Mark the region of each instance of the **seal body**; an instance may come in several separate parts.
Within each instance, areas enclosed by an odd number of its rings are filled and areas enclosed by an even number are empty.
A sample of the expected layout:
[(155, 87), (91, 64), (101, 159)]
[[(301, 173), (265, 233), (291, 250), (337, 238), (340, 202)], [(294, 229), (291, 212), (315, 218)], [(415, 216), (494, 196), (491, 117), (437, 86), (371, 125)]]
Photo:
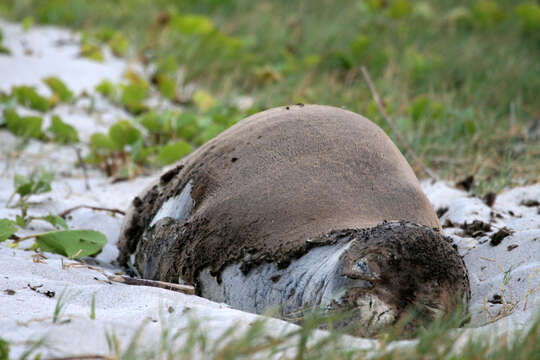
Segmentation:
[(439, 233), (439, 222), (408, 163), (385, 133), (370, 121), (352, 112), (327, 106), (297, 105), (264, 111), (243, 120), (183, 159), (142, 194), (135, 198), (126, 218), (119, 242), (120, 263), (130, 264), (145, 278), (195, 284), (200, 295), (249, 311), (260, 312), (269, 307), (280, 308), (283, 317), (313, 306), (329, 310), (346, 307), (361, 313), (357, 319), (369, 335), (382, 325), (397, 321), (406, 308), (417, 302), (428, 303), (433, 312), (447, 312), (457, 305), (454, 294), (467, 301), (469, 286), (465, 266), (450, 241)]

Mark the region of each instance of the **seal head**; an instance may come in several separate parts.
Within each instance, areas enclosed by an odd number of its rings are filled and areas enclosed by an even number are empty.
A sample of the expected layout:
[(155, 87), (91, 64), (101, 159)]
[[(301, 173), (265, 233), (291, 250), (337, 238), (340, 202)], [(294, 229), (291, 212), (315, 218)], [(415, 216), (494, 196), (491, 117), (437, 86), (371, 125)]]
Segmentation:
[(429, 322), (435, 318), (449, 314), (461, 307), (466, 307), (470, 299), (470, 292), (468, 275), (463, 261), (453, 246), (451, 239), (440, 234), (437, 229), (401, 221), (402, 222), (385, 222), (373, 228), (355, 230), (337, 231), (351, 239), (346, 249), (339, 258), (341, 273), (335, 277), (345, 277), (347, 281), (341, 281), (342, 286), (326, 306), (326, 312), (345, 311), (350, 315), (339, 324), (350, 327), (352, 333), (362, 336), (372, 336), (382, 329), (399, 321), (408, 321), (408, 316), (415, 312), (414, 322), (407, 325), (409, 329), (416, 328), (422, 322)]

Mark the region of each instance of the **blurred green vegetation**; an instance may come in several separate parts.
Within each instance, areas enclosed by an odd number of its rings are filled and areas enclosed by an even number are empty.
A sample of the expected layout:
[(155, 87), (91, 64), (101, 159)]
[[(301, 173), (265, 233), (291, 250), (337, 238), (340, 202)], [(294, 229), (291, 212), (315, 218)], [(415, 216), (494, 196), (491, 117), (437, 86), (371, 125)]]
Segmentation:
[[(155, 114), (142, 103), (148, 92), (148, 81), (129, 78), (126, 84), (100, 84), (98, 91), (141, 117), (138, 121), (163, 143), (164, 136), (173, 142), (184, 141), (199, 145), (235, 122), (247, 112), (230, 111), (237, 96), (248, 95), (255, 99), (255, 105), (247, 113), (275, 106), (301, 102), (342, 106), (366, 116), (391, 133), (377, 109), (360, 71), (362, 64), (367, 67), (390, 115), (413, 148), (427, 164), (449, 180), (472, 174), (476, 175), (479, 192), (540, 180), (540, 140), (531, 130), (540, 118), (540, 5), (533, 1), (490, 0), (468, 1), (351, 0), (271, 1), (225, 0), (176, 1), (156, 0), (7, 0), (0, 3), (0, 16), (19, 21), (30, 18), (36, 23), (68, 26), (84, 32), (81, 54), (97, 60), (103, 59), (100, 46), (106, 44), (116, 56), (133, 56), (143, 63), (157, 66), (151, 83), (166, 97), (177, 101), (185, 95), (175, 86), (179, 67), (184, 69), (184, 82), (195, 82), (201, 88), (187, 105), (186, 115)], [(163, 163), (172, 160), (162, 149), (150, 149)], [(36, 98), (35, 108), (46, 107)], [(187, 151), (187, 146), (175, 145)]]

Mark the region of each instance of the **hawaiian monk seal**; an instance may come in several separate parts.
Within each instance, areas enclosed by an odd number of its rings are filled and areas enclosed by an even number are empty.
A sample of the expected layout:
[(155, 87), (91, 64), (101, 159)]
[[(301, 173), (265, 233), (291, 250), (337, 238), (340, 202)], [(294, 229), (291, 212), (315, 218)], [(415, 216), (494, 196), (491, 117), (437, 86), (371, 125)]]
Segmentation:
[(352, 315), (342, 324), (355, 326), (354, 335), (371, 336), (381, 328), (403, 319), (413, 307), (426, 318), (448, 313), (459, 306), (467, 305), (470, 298), (468, 275), (464, 263), (449, 238), (441, 235), (437, 216), (424, 194), (414, 173), (398, 149), (378, 126), (358, 114), (333, 107), (314, 105), (298, 105), (271, 109), (246, 118), (187, 156), (134, 200), (124, 223), (119, 242), (121, 264), (129, 264), (145, 278), (194, 284), (200, 296), (229, 304), (238, 309), (259, 313), (269, 307), (279, 307), (283, 317), (291, 317), (307, 308), (318, 308), (324, 311), (349, 310)]

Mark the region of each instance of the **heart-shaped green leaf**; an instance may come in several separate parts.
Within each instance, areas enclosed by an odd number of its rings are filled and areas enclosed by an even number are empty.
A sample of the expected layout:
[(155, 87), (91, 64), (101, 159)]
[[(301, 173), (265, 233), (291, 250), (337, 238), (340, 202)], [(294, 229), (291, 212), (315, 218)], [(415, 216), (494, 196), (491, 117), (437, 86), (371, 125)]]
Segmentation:
[(60, 101), (67, 102), (73, 99), (73, 94), (69, 88), (67, 87), (63, 81), (56, 77), (48, 77), (43, 79), (43, 81), (51, 90), (58, 98)]
[(117, 122), (109, 128), (109, 137), (117, 147), (119, 149), (123, 149), (125, 145), (130, 145), (134, 143), (141, 138), (141, 134), (138, 129), (133, 126), (128, 120), (123, 120)]
[(12, 109), (4, 111), (4, 115), (7, 127), (12, 133), (18, 136), (25, 137), (40, 138), (42, 135), (41, 127), (42, 125), (42, 118), (35, 116), (27, 116), (21, 117)]
[(32, 87), (28, 86), (16, 86), (12, 88), (12, 94), (17, 100), (20, 105), (28, 107), (32, 109), (44, 112), (45, 111), (49, 110), (50, 105), (48, 100), (44, 97), (38, 94), (36, 90)]
[(163, 146), (160, 151), (158, 155), (157, 160), (159, 163), (164, 165), (173, 163), (182, 157), (188, 154), (193, 150), (190, 144), (184, 141), (179, 141), (174, 143)]
[(52, 116), (52, 121), (51, 126), (47, 129), (53, 136), (54, 141), (58, 143), (66, 144), (78, 141), (78, 134), (76, 129), (72, 126), (62, 121), (60, 117), (56, 115)]
[(2, 242), (9, 238), (12, 235), (17, 232), (17, 228), (15, 224), (16, 223), (11, 220), (7, 219), (3, 218), (5, 219), (0, 219), (0, 242)]
[(37, 236), (36, 240), (39, 246), (42, 251), (52, 252), (76, 259), (95, 254), (101, 251), (107, 240), (104, 234), (100, 232), (92, 230), (63, 230), (45, 233)]

